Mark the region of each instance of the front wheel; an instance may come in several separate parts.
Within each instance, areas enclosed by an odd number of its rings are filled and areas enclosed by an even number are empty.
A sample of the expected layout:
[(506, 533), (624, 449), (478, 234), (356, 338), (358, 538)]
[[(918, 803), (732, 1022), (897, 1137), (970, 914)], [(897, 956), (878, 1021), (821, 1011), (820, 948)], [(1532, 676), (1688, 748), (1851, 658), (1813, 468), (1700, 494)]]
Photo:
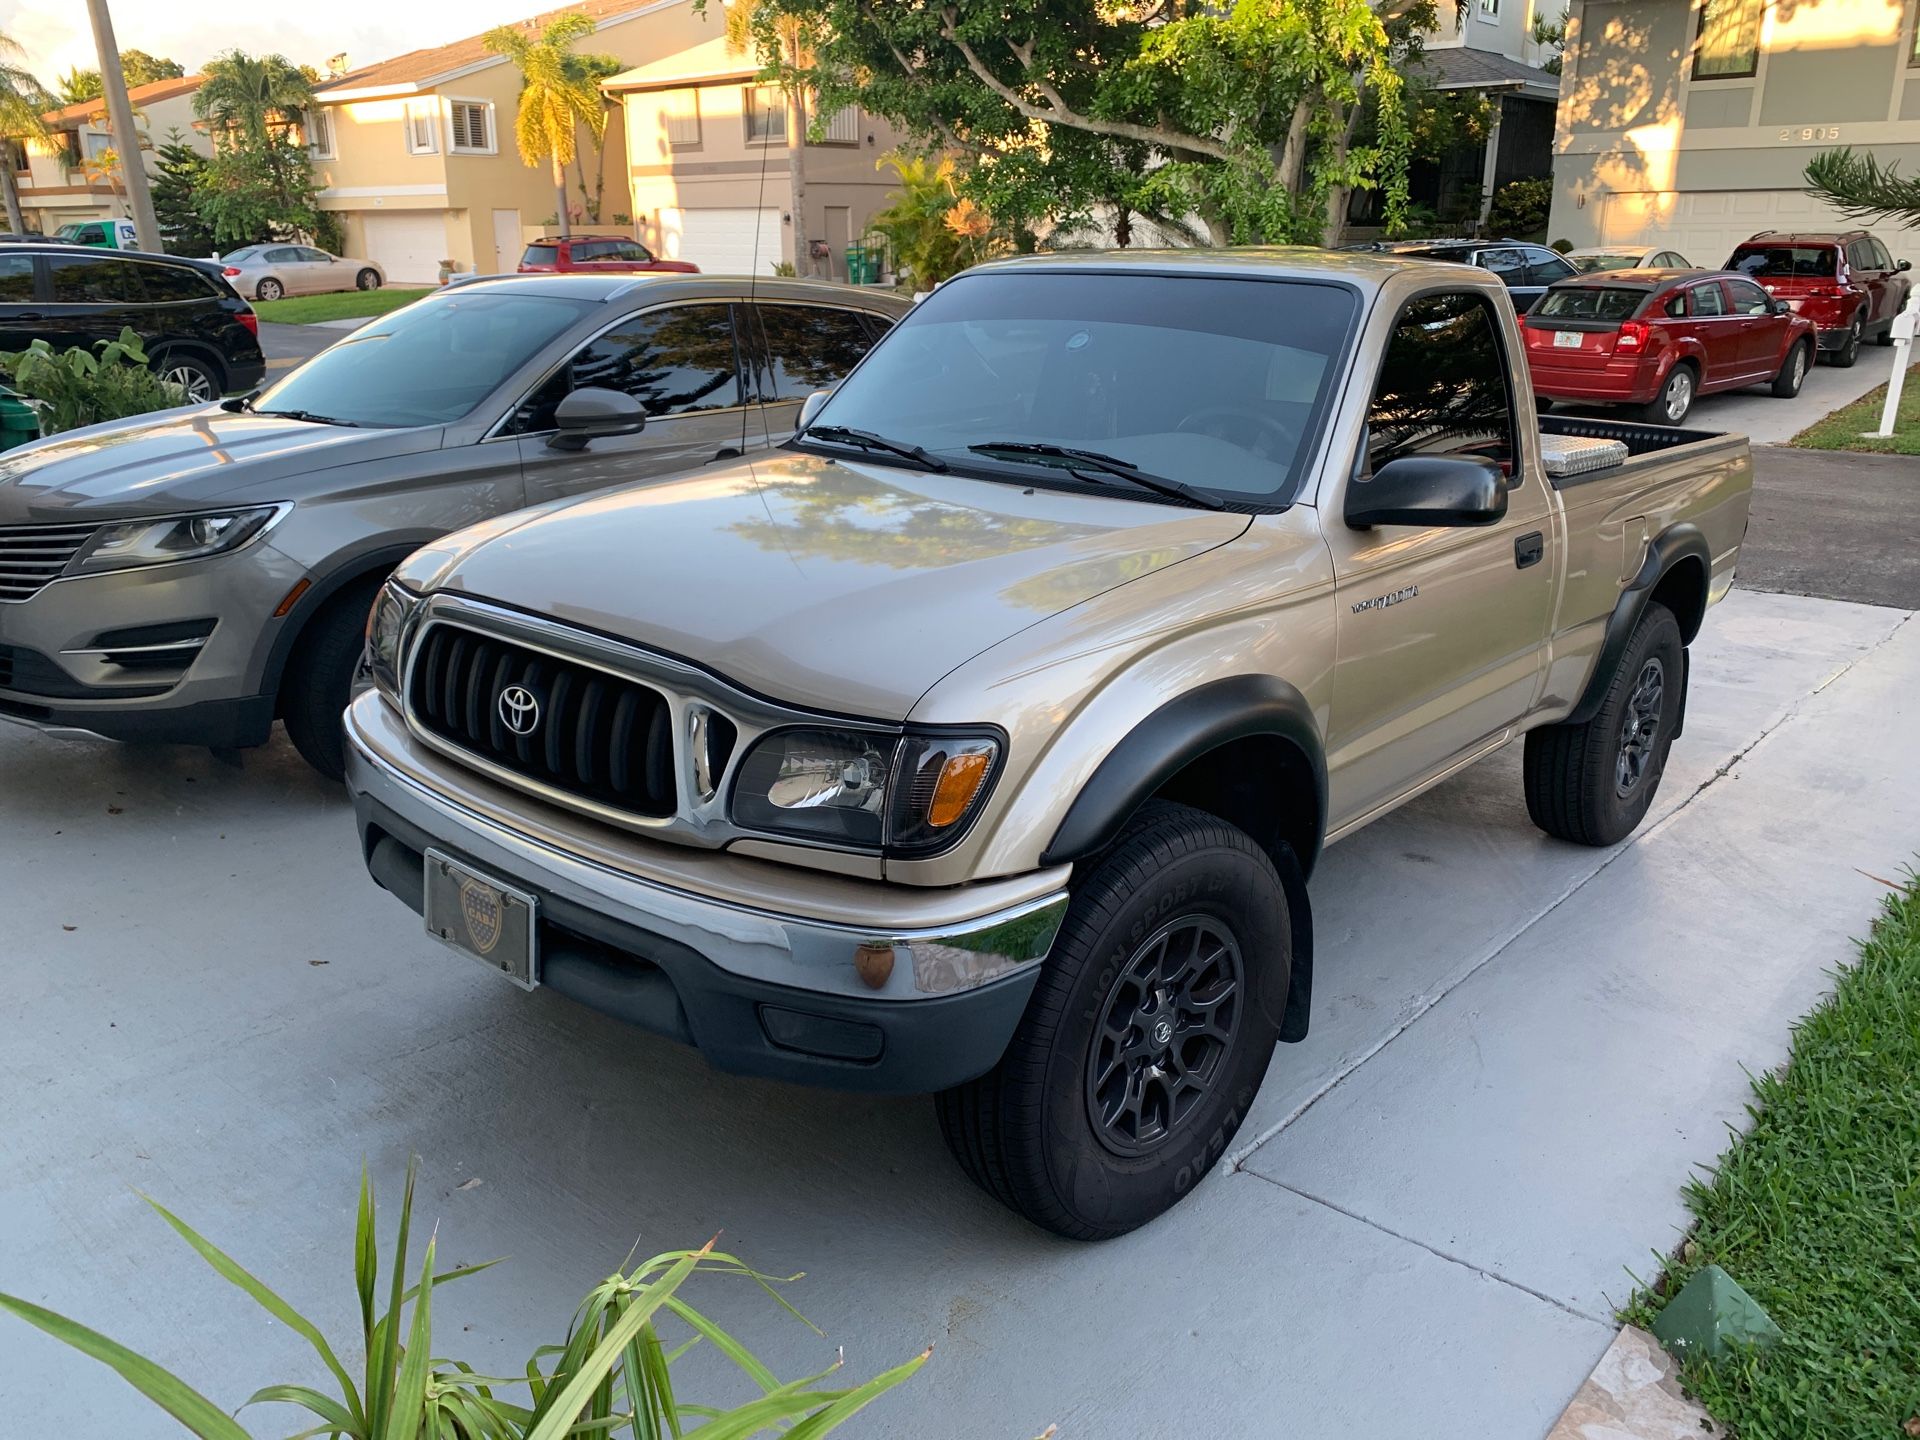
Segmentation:
[(1850, 368), (1857, 362), (1864, 332), (1864, 323), (1861, 315), (1856, 313), (1850, 325), (1842, 347), (1831, 354), (1831, 363), (1838, 368)]
[(207, 404), (219, 398), (222, 392), (221, 378), (209, 363), (195, 356), (184, 354), (164, 354), (152, 360), (152, 368), (159, 378), (180, 387), (188, 404)]
[(285, 292), (283, 284), (277, 280), (269, 278), (260, 281), (256, 288), (256, 298), (261, 301), (275, 301), (283, 298)]
[(1793, 398), (1800, 392), (1810, 363), (1811, 341), (1802, 341), (1793, 346), (1772, 383), (1771, 394), (1778, 398)]
[(379, 273), (371, 268), (361, 269), (356, 279), (357, 289), (364, 291), (371, 291), (379, 288), (382, 282)]
[(299, 754), (316, 770), (333, 781), (344, 778), (344, 734), (342, 716), (350, 700), (354, 676), (361, 658), (368, 614), (385, 576), (373, 575), (351, 583), (327, 601), (302, 632), (282, 679), (279, 709), (289, 737)]
[(1689, 412), (1695, 395), (1696, 385), (1694, 373), (1689, 365), (1682, 363), (1673, 367), (1655, 399), (1642, 409), (1642, 417), (1655, 424), (1678, 425)]
[(1105, 1239), (1130, 1231), (1170, 1209), (1218, 1162), (1248, 1112), (1277, 1042), (1291, 974), (1289, 903), (1273, 861), (1246, 833), (1204, 812), (1152, 801), (1076, 888), (1069, 912), (1008, 1049), (992, 1072), (938, 1096), (940, 1127), (960, 1167), (990, 1194), (1038, 1225), (1072, 1239)]

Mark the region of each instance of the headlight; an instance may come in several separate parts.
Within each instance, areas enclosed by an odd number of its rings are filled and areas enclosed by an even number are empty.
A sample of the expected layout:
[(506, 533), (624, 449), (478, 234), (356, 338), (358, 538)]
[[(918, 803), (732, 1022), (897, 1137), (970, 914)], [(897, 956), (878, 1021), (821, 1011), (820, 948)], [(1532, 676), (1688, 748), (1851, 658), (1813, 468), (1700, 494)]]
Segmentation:
[(773, 732), (760, 740), (742, 761), (733, 789), (732, 818), (740, 826), (893, 853), (922, 853), (940, 848), (959, 835), (985, 795), (1000, 752), (1000, 741), (990, 734), (898, 734), (832, 729), (792, 729)]
[(256, 538), (292, 507), (285, 504), (208, 514), (114, 523), (103, 526), (70, 562), (66, 574), (95, 573), (207, 557), (234, 550)]
[(401, 639), (406, 625), (422, 598), (390, 580), (379, 592), (368, 615), (364, 664), (374, 683), (386, 699), (398, 708), (400, 702), (398, 677)]

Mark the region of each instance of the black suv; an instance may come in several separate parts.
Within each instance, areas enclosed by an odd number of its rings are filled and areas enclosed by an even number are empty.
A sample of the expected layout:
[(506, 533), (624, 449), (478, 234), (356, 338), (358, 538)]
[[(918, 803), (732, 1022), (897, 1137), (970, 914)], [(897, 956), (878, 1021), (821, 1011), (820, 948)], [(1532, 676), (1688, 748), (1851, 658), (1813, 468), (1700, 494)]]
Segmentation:
[(1388, 241), (1377, 248), (1385, 252), (1401, 256), (1471, 264), (1495, 273), (1509, 289), (1516, 312), (1524, 314), (1538, 301), (1549, 285), (1576, 274), (1574, 266), (1547, 246), (1510, 240), (1459, 240)]
[(21, 350), (38, 338), (59, 350), (116, 338), (130, 326), (140, 338), (156, 371), (184, 387), (191, 402), (208, 402), (227, 392), (254, 388), (266, 373), (255, 314), (209, 264), (182, 258), (134, 252), (105, 252), (55, 244), (7, 246), (0, 254), (0, 350)]

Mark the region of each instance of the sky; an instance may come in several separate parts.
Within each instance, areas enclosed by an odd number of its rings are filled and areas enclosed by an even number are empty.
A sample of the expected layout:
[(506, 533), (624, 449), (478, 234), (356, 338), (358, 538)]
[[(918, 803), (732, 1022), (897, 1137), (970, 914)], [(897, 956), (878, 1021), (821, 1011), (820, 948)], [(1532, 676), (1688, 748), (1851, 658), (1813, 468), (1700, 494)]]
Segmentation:
[[(138, 49), (179, 61), (191, 73), (215, 54), (237, 47), (252, 53), (277, 53), (324, 70), (327, 59), (345, 51), (350, 67), (371, 63), (417, 48), (441, 44), (552, 8), (559, 0), (109, 0), (115, 33), (120, 49)], [(96, 59), (85, 0), (0, 0), (0, 32), (23, 46), (26, 67), (49, 87), (71, 67), (94, 68)]]

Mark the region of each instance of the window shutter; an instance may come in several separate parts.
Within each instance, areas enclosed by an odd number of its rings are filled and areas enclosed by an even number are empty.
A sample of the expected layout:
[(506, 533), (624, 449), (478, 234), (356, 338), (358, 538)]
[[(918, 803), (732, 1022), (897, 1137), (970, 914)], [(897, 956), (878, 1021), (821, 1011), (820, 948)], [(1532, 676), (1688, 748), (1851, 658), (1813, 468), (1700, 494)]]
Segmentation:
[(823, 132), (823, 143), (857, 144), (859, 139), (859, 111), (857, 106), (848, 105), (836, 112), (828, 119)]

